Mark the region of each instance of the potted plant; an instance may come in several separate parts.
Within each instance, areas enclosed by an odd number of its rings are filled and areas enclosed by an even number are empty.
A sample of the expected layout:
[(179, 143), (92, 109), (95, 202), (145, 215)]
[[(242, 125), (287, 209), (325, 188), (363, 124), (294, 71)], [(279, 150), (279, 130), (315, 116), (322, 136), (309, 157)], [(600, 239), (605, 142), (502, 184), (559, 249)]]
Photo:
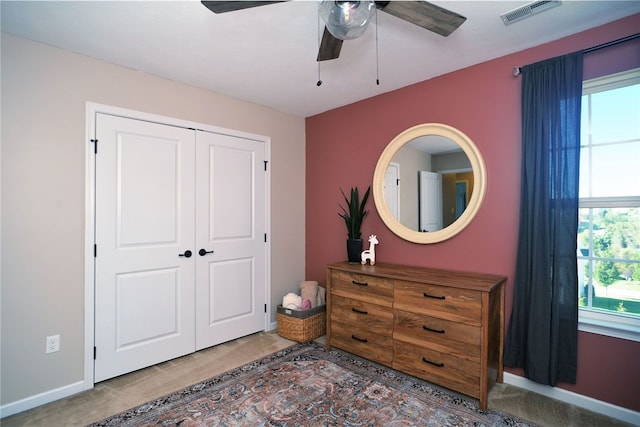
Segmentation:
[(345, 200), (346, 206), (339, 205), (342, 211), (337, 214), (344, 219), (347, 229), (347, 253), (349, 262), (360, 262), (360, 255), (362, 251), (361, 226), (364, 218), (368, 212), (365, 208), (370, 192), (370, 187), (368, 187), (361, 200), (359, 194), (357, 187), (350, 190), (350, 197), (347, 197), (341, 188), (341, 192)]

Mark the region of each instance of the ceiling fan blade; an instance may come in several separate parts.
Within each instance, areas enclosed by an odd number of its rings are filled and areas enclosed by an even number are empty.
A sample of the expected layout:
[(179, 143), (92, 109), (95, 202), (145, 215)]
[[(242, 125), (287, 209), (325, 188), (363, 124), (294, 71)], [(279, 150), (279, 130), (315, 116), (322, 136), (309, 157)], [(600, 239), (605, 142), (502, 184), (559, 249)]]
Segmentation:
[(215, 13), (223, 13), (266, 5), (283, 2), (284, 1), (202, 1), (203, 4), (210, 10)]
[(425, 1), (376, 1), (376, 6), (383, 11), (404, 20), (446, 37), (454, 31), (466, 21), (466, 17), (433, 4)]
[(317, 58), (317, 61), (322, 61), (334, 59), (338, 58), (339, 56), (343, 41), (343, 40), (337, 38), (332, 35), (325, 26), (322, 39)]

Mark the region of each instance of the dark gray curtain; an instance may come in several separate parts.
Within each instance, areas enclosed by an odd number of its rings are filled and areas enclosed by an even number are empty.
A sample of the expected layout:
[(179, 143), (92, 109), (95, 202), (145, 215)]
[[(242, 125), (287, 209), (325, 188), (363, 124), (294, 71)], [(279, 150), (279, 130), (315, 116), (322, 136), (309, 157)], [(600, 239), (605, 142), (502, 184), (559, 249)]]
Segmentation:
[(522, 167), (519, 234), (513, 307), (505, 343), (505, 365), (524, 369), (527, 378), (539, 383), (555, 386), (559, 382), (575, 383), (577, 359), (578, 284), (577, 279), (577, 241), (581, 102), (582, 88), (582, 52), (578, 52), (522, 67)]

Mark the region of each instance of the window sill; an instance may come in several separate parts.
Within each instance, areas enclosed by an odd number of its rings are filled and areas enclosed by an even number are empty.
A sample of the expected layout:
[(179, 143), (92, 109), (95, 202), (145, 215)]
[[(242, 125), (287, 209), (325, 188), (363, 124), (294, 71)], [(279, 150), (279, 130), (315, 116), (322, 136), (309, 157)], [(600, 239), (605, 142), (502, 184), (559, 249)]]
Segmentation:
[[(625, 317), (615, 316), (593, 312), (586, 312), (580, 309), (578, 329), (580, 331), (598, 334), (617, 338), (640, 342), (640, 329), (638, 325), (639, 321), (634, 319), (630, 319)], [(611, 320), (615, 317), (615, 321)]]

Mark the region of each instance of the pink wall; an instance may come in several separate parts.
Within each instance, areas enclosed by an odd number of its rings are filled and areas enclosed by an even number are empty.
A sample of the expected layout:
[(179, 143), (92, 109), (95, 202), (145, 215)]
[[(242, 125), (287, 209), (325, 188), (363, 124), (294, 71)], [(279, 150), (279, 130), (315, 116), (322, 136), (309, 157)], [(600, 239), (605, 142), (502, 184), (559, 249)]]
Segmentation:
[[(487, 194), (478, 215), (466, 229), (448, 241), (431, 245), (419, 245), (403, 241), (388, 230), (378, 216), (372, 198), (368, 205), (370, 211), (363, 224), (363, 235), (376, 234), (380, 243), (376, 248), (377, 261), (502, 274), (509, 277), (506, 289), (506, 320), (511, 313), (517, 239), (520, 165), (520, 80), (512, 76), (512, 67), (532, 63), (634, 34), (640, 26), (640, 14), (554, 42), (484, 63), (308, 118), (306, 122), (306, 279), (325, 282), (325, 264), (346, 259), (346, 233), (343, 221), (337, 214), (341, 197), (340, 190), (357, 186), (363, 191), (371, 183), (377, 159), (389, 141), (404, 129), (421, 123), (439, 122), (454, 126), (468, 135), (477, 145), (485, 160), (488, 177)], [(561, 385), (569, 390), (640, 412), (640, 363), (640, 343), (580, 332), (577, 385)], [(640, 66), (640, 41), (635, 41), (585, 55), (585, 77)]]

